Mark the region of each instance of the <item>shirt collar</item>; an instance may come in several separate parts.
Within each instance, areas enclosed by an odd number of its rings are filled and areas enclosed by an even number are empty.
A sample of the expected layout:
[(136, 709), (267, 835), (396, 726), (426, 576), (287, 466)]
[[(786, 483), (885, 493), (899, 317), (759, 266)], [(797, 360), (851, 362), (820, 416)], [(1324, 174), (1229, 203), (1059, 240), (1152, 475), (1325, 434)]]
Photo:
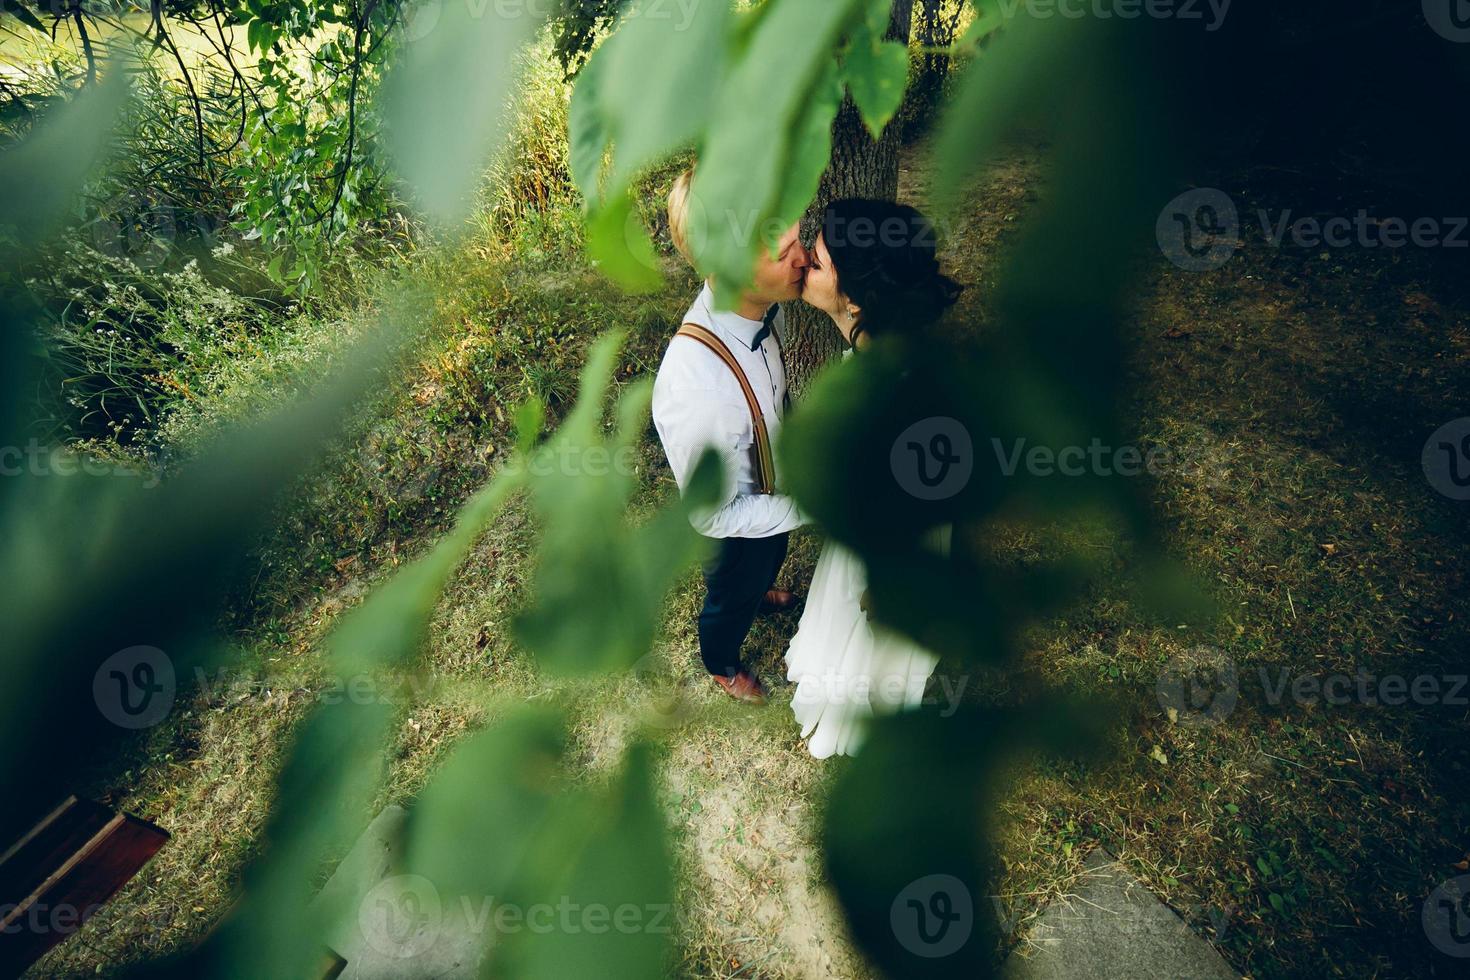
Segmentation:
[[(697, 306), (702, 306), (711, 326), (718, 329), (740, 342), (743, 346), (752, 351), (756, 350), (759, 345), (758, 336), (774, 319), (773, 312), (768, 312), (765, 320), (752, 320), (730, 311), (717, 311), (714, 306), (714, 296), (712, 288), (706, 283), (696, 303)], [(780, 309), (773, 305), (772, 311)]]

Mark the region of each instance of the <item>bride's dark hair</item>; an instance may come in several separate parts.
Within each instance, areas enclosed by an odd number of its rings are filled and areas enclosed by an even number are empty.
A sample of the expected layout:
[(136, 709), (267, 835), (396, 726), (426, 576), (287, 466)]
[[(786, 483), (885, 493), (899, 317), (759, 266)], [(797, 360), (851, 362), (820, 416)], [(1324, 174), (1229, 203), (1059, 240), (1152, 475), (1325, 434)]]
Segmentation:
[(936, 254), (937, 241), (933, 224), (917, 210), (906, 205), (876, 200), (850, 198), (833, 201), (825, 208), (821, 232), (836, 275), (838, 289), (861, 309), (852, 339), (864, 331), (872, 337), (918, 332), (936, 322), (956, 300), (963, 287), (940, 272)]

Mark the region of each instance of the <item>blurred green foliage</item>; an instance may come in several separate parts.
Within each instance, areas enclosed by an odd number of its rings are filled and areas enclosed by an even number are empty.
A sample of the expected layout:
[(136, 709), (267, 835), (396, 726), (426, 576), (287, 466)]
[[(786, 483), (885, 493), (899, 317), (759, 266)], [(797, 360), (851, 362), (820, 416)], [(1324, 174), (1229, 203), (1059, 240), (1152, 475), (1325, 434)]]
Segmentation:
[[(1074, 445), (1118, 431), (1117, 331), (1128, 275), (1118, 229), (1137, 229), (1163, 174), (1111, 111), (1124, 104), (1140, 126), (1150, 119), (1146, 34), (1125, 38), (1092, 25), (1053, 20), (1002, 33), (989, 56), (971, 65), (939, 135), (940, 190), (955, 190), (1022, 111), (1051, 119), (1056, 178), (1003, 273), (994, 343), (970, 352), (882, 345), (824, 374), (783, 432), (784, 471), (804, 508), (866, 563), (878, 620), (967, 664), (1006, 662), (1026, 626), (1074, 596), (1101, 572), (1084, 553), (1058, 553), (1050, 566), (1021, 577), (988, 561), (972, 534), (1002, 514), (1039, 522), (1111, 516), (1149, 543), (1145, 508), (1116, 482), (976, 479), (961, 494), (929, 504), (902, 490), (889, 457), (896, 435), (923, 418), (955, 418), (974, 436)], [(65, 787), (72, 771), (55, 763), (121, 740), (86, 705), (98, 661), (141, 637), (172, 650), (180, 672), (208, 657), (207, 625), (278, 490), (311, 459), (405, 337), (391, 327), (311, 398), (218, 439), (213, 449), (158, 488), (63, 479), (7, 481), (0, 490), (7, 580), (22, 583), (0, 599), (13, 627), (7, 658), (26, 706), (0, 718), (11, 751), (0, 765), (0, 784), (22, 817)], [(580, 74), (571, 108), (573, 177), (589, 203), (588, 242), (606, 270), (636, 289), (656, 270), (629, 192), (640, 171), (694, 145), (700, 154), (704, 258), (726, 291), (747, 279), (755, 251), (808, 207), (830, 152), (830, 127), (845, 86), (875, 133), (892, 120), (902, 98), (901, 47), (881, 40), (885, 0), (772, 0), (749, 9), (699, 3), (687, 31), (633, 8)], [(718, 480), (707, 462), (690, 497), (635, 527), (626, 515), (636, 476), (618, 460), (646, 432), (649, 386), (638, 382), (621, 391), (610, 427), (605, 419), (617, 343), (613, 336), (593, 347), (577, 405), (559, 431), (541, 443), (539, 407), (523, 413), (517, 457), (464, 507), (454, 531), (343, 617), (327, 644), (343, 674), (384, 667), (414, 671), (432, 612), (451, 575), (514, 493), (527, 493), (543, 533), (529, 603), (516, 623), (519, 638), (551, 672), (585, 675), (630, 667), (648, 650), (669, 584), (700, 552), (686, 517)], [(608, 786), (572, 786), (557, 772), (564, 720), (555, 707), (518, 713), (462, 745), (424, 791), (411, 819), (407, 864), (444, 894), (511, 896), (514, 902), (667, 908), (673, 891), (664, 818), (653, 798), (650, 750), (635, 738)], [(869, 750), (843, 772), (828, 808), (827, 871), (863, 949), (890, 976), (983, 976), (993, 961), (982, 936), (951, 958), (927, 959), (883, 927), (905, 886), (934, 874), (957, 878), (978, 903), (989, 893), (986, 800), (1005, 753), (1027, 744), (1065, 745), (1068, 728), (1040, 707), (1011, 716), (921, 714), (876, 722)], [(391, 721), (385, 704), (318, 704), (295, 738), (258, 859), (247, 869), (238, 906), (205, 944), (165, 968), (190, 976), (302, 976), (320, 959), (322, 933), (358, 909), (312, 902), (317, 873), (359, 835), (379, 781)], [(463, 218), (481, 169), (502, 141), (514, 53), (539, 26), (533, 14), (476, 17), (456, 4), (388, 73), (381, 102), (392, 157), (428, 215), (451, 229)], [(83, 178), (116, 106), (116, 89), (101, 87), (35, 128), (0, 160), (0, 213), (10, 217), (7, 247), (16, 256), (43, 243)], [(515, 935), (486, 968), (503, 976), (655, 976), (667, 966), (667, 935), (646, 930)], [(301, 22), (264, 6), (247, 18), (253, 49), (275, 51), (282, 34), (338, 22), (315, 14)], [(16, 353), (33, 325), (13, 282), (0, 301), (7, 355)], [(326, 126), (317, 146), (347, 168), (352, 137)], [(359, 55), (370, 14), (357, 11), (335, 50)], [(290, 154), (307, 137), (302, 120), (275, 117), (289, 138), (266, 149)], [(1092, 81), (1078, 92), (1054, 82), (1062, 58)], [(945, 556), (927, 547), (934, 530), (953, 525), (960, 543)], [(29, 421), (7, 401), (0, 431), (14, 439)], [(347, 61), (331, 83), (356, 88), (359, 64)], [(93, 719), (58, 736), (49, 717)], [(339, 177), (332, 214), (351, 186)]]

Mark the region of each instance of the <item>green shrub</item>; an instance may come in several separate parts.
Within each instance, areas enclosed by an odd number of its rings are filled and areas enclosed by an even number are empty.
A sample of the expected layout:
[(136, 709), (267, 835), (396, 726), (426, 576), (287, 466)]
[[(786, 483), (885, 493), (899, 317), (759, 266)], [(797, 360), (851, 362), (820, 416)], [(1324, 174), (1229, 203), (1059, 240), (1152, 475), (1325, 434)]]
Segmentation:
[[(43, 323), (40, 347), (53, 383), (44, 389), (51, 400), (43, 414), (54, 426), (51, 435), (112, 439), (123, 445), (142, 448), (168, 404), (194, 398), (214, 374), (257, 351), (287, 308), (208, 280), (194, 258), (175, 269), (140, 264), (134, 257), (102, 249), (79, 240), (49, 254), (42, 273), (29, 281), (33, 294), (49, 304), (60, 304), (54, 315)], [(234, 247), (227, 243), (219, 246), (220, 259), (227, 259)]]

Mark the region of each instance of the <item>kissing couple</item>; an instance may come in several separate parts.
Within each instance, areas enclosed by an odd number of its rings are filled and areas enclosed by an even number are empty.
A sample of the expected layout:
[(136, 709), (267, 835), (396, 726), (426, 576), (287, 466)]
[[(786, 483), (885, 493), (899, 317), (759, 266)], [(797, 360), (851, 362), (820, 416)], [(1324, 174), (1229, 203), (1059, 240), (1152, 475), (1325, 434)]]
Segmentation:
[[(808, 522), (793, 499), (782, 493), (771, 445), (790, 406), (782, 350), (785, 322), (780, 303), (799, 299), (830, 316), (853, 356), (878, 337), (924, 332), (955, 302), (961, 288), (939, 271), (932, 223), (910, 206), (874, 200), (844, 199), (827, 205), (812, 251), (803, 247), (796, 224), (784, 232), (773, 250), (760, 249), (751, 280), (732, 310), (717, 309), (711, 280), (707, 280), (669, 344), (654, 383), (652, 417), (674, 475), (683, 492), (705, 450), (718, 452), (726, 477), (716, 504), (691, 516), (695, 529), (718, 544), (703, 569), (707, 593), (697, 620), (703, 665), (723, 691), (746, 704), (765, 704), (765, 686), (741, 659), (741, 648), (757, 614), (791, 610), (800, 597), (774, 587), (788, 550), (788, 532)], [(817, 563), (803, 615), (785, 655), (788, 680), (796, 683), (792, 707), (810, 753), (819, 758), (856, 751), (868, 716), (918, 704), (937, 661), (926, 650), (870, 621), (865, 608), (866, 576), (859, 558), (833, 542), (827, 542)], [(693, 172), (678, 177), (668, 197), (669, 226), (675, 248), (698, 271), (699, 263), (689, 244)]]

